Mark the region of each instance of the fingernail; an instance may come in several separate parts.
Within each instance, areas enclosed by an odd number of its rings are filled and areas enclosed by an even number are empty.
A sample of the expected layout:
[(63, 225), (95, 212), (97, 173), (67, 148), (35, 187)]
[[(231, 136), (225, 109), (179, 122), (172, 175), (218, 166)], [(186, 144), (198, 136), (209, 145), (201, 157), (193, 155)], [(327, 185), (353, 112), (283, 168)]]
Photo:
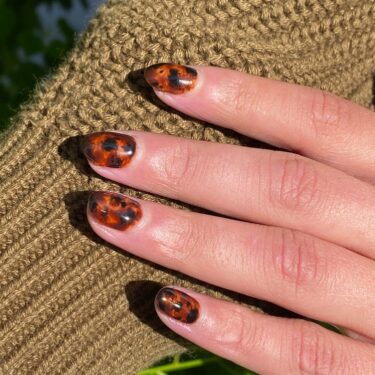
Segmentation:
[(195, 87), (197, 78), (197, 70), (187, 66), (168, 63), (162, 63), (160, 64), (153, 65), (145, 69), (144, 76), (149, 85), (159, 91), (175, 94), (181, 94), (190, 91)]
[(88, 160), (96, 165), (114, 168), (122, 168), (129, 164), (136, 151), (136, 143), (133, 137), (125, 134), (110, 132), (98, 132), (87, 135), (85, 138), (83, 146), (83, 151)]
[(199, 311), (200, 307), (198, 301), (184, 292), (173, 288), (167, 287), (163, 287), (158, 293), (155, 299), (156, 307), (162, 312), (168, 316), (173, 318), (181, 322), (190, 324), (194, 322), (198, 319), (199, 315)]
[(142, 210), (140, 204), (136, 201), (119, 193), (105, 192), (97, 191), (99, 192), (92, 192), (88, 201), (88, 210), (90, 215), (101, 224), (111, 228), (123, 231), (136, 224), (142, 218)]

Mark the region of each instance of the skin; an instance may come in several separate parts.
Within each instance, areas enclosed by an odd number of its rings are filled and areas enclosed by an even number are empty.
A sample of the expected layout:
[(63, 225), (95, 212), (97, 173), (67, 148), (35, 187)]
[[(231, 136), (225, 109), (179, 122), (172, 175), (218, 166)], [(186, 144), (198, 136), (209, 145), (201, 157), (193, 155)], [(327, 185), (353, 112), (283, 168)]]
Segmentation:
[(353, 103), (318, 90), (274, 81), (220, 68), (196, 66), (197, 76), (194, 87), (180, 94), (155, 90), (159, 98), (172, 107), (191, 116), (225, 127), (280, 147), (286, 151), (273, 151), (184, 139), (167, 135), (130, 131), (122, 133), (133, 136), (138, 149), (125, 168), (111, 168), (90, 163), (93, 169), (101, 176), (138, 189), (193, 204), (227, 216), (226, 218), (189, 212), (134, 198), (143, 210), (141, 219), (124, 230), (114, 229), (97, 220), (88, 209), (88, 220), (94, 231), (105, 240), (136, 255), (215, 285), (272, 302), (310, 318), (325, 321), (341, 327), (349, 337), (331, 332), (316, 324), (299, 319), (278, 318), (254, 312), (236, 304), (218, 300), (183, 288), (170, 286), (187, 294), (197, 303), (197, 318), (191, 322), (175, 319), (169, 309), (160, 309), (156, 299), (156, 308), (161, 320), (172, 330), (196, 344), (261, 374), (341, 374), (375, 374), (375, 114)]

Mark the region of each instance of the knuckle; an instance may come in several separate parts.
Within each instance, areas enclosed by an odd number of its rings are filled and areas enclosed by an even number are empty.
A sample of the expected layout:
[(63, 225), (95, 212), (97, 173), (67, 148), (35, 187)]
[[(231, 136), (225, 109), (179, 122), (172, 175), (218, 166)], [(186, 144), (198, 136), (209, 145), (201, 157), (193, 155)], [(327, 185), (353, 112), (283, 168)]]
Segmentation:
[[(255, 108), (257, 105), (257, 96), (256, 91), (253, 86), (250, 86), (245, 80), (238, 79), (234, 81), (229, 89), (230, 93), (231, 100), (233, 104), (232, 107), (237, 113), (244, 113), (248, 112), (249, 108)], [(228, 102), (226, 102), (225, 105), (228, 105)]]
[(240, 306), (233, 305), (230, 309), (226, 309), (221, 312), (222, 316), (216, 321), (220, 322), (220, 327), (215, 330), (216, 334), (215, 340), (218, 345), (223, 346), (229, 351), (236, 353), (244, 353), (251, 352), (253, 348), (262, 346), (265, 341), (264, 335), (261, 329), (260, 325), (251, 324), (252, 319), (247, 319), (243, 310)]
[(190, 260), (199, 259), (199, 254), (195, 254), (201, 247), (199, 244), (201, 235), (200, 234), (201, 232), (188, 213), (181, 212), (177, 216), (164, 219), (161, 225), (154, 228), (151, 234), (154, 244), (158, 253), (162, 254), (164, 259), (168, 262), (172, 262), (174, 267), (180, 269), (192, 261)]
[(308, 287), (319, 285), (325, 271), (325, 266), (321, 258), (318, 254), (314, 238), (300, 234), (294, 231), (287, 229), (280, 229), (273, 237), (272, 241), (270, 254), (272, 258), (272, 265), (276, 275), (279, 275), (280, 279), (288, 283), (293, 287), (295, 294), (299, 294)]
[(167, 187), (169, 191), (172, 191), (177, 194), (195, 181), (197, 169), (199, 164), (198, 157), (198, 153), (195, 151), (192, 143), (184, 140), (169, 148), (163, 153), (157, 174), (159, 182), (163, 187)]
[(336, 373), (338, 360), (338, 354), (337, 349), (330, 338), (326, 335), (315, 324), (302, 320), (298, 320), (295, 329), (296, 327), (292, 340), (292, 357), (296, 361), (295, 366), (297, 369), (297, 373), (303, 375), (328, 375), (334, 373)]
[(280, 206), (284, 209), (295, 210), (307, 213), (317, 206), (321, 198), (320, 194), (321, 182), (316, 168), (314, 164), (306, 161), (303, 158), (296, 155), (287, 155), (280, 159), (277, 159), (275, 165), (271, 165), (270, 202)]
[(313, 97), (311, 104), (310, 119), (310, 124), (316, 138), (321, 139), (327, 136), (331, 138), (333, 134), (337, 134), (345, 124), (346, 112), (341, 100), (337, 97), (325, 91), (318, 91)]

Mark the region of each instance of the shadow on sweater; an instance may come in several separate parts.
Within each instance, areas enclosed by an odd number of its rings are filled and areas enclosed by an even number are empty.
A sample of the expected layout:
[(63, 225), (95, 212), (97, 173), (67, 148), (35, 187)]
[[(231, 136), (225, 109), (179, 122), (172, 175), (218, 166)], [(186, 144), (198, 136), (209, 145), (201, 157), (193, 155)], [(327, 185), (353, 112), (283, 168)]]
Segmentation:
[(78, 172), (83, 174), (87, 176), (92, 176), (97, 175), (91, 168), (88, 163), (82, 151), (82, 146), (84, 141), (85, 135), (76, 135), (78, 136), (73, 136), (65, 139), (58, 147), (58, 153), (62, 158), (71, 162)]
[(159, 289), (163, 287), (163, 284), (150, 280), (134, 280), (136, 281), (131, 281), (124, 286), (124, 295), (128, 302), (130, 312), (134, 314), (138, 319), (139, 321), (148, 326), (154, 331), (175, 342), (187, 349), (192, 349), (192, 344), (167, 328), (160, 320), (156, 313), (154, 305), (154, 299)]

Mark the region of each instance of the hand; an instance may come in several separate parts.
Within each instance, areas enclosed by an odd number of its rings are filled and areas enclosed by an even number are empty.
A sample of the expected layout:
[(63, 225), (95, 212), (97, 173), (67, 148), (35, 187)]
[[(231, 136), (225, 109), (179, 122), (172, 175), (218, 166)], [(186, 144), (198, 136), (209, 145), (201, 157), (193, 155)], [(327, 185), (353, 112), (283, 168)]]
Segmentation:
[(187, 67), (169, 64), (160, 64), (146, 69), (145, 76), (163, 102), (186, 114), (258, 139), (289, 151), (275, 151), (184, 139), (172, 136), (133, 131), (95, 133), (87, 137), (85, 153), (93, 169), (104, 177), (132, 187), (206, 208), (231, 218), (188, 212), (115, 193), (97, 192), (90, 197), (87, 211), (90, 225), (100, 237), (126, 251), (215, 285), (272, 302), (311, 318), (325, 321), (343, 328), (350, 337), (334, 333), (312, 322), (274, 317), (258, 313), (236, 304), (222, 301), (178, 287), (164, 287), (156, 297), (157, 312), (164, 323), (174, 331), (200, 346), (262, 374), (375, 374), (375, 114), (355, 104), (318, 90), (274, 81), (215, 67)]

